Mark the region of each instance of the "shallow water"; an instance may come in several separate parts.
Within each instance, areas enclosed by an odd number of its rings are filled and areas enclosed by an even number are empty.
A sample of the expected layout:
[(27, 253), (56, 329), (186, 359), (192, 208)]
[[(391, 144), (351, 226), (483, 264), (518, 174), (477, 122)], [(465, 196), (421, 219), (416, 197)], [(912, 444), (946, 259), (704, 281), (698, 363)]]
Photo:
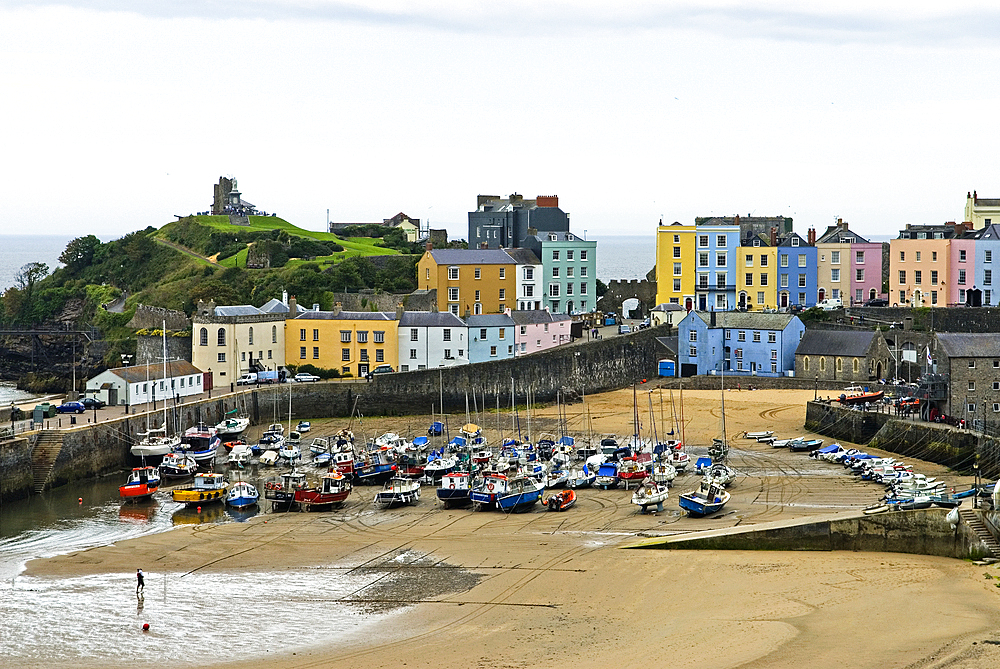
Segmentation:
[[(83, 577), (53, 579), (22, 576), (0, 585), (0, 615), (5, 631), (0, 637), (0, 657), (17, 664), (64, 666), (106, 663), (110, 666), (201, 665), (303, 649), (344, 639), (392, 613), (373, 616), (367, 604), (344, 602), (366, 586), (387, 576), (392, 569), (388, 567), (349, 574), (346, 569), (313, 569), (259, 573), (193, 573), (184, 575), (145, 572), (145, 595), (137, 598), (133, 574), (102, 574)], [(144, 623), (151, 625), (148, 633), (141, 630)]]

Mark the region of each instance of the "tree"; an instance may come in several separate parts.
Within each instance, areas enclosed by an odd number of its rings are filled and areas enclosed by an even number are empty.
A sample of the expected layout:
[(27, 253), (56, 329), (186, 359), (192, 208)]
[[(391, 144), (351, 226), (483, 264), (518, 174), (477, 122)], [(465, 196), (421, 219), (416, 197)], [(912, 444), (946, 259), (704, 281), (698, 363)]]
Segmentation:
[(15, 276), (16, 286), (25, 292), (26, 301), (30, 301), (31, 294), (36, 283), (48, 274), (49, 268), (47, 264), (38, 262), (32, 262), (22, 266)]
[(64, 251), (59, 257), (59, 261), (65, 265), (75, 273), (78, 270), (89, 265), (92, 261), (97, 250), (101, 246), (102, 242), (94, 235), (89, 235), (74, 239), (68, 243)]
[(608, 291), (608, 286), (601, 281), (600, 279), (596, 279), (596, 291), (597, 297), (602, 297)]

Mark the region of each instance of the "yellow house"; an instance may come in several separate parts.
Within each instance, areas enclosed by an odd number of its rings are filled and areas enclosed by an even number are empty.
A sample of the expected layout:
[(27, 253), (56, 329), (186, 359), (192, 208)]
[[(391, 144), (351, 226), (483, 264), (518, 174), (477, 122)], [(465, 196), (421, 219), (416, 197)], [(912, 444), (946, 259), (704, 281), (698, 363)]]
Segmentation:
[(289, 364), (311, 364), (320, 368), (339, 370), (344, 375), (363, 376), (380, 364), (390, 364), (394, 370), (398, 370), (398, 313), (374, 312), (352, 312), (342, 311), (338, 302), (333, 311), (307, 311), (287, 321), (285, 358)]
[(466, 312), (472, 314), (503, 313), (505, 309), (517, 303), (517, 264), (503, 249), (428, 249), (418, 263), (418, 287), (427, 290), (436, 290), (438, 310), (462, 317)]
[(676, 223), (668, 226), (661, 223), (657, 229), (656, 248), (657, 304), (670, 304), (685, 305), (685, 298), (693, 300), (695, 293), (695, 238), (696, 226)]
[(778, 307), (778, 295), (777, 247), (762, 246), (740, 246), (737, 255), (737, 306), (754, 310), (773, 309)]

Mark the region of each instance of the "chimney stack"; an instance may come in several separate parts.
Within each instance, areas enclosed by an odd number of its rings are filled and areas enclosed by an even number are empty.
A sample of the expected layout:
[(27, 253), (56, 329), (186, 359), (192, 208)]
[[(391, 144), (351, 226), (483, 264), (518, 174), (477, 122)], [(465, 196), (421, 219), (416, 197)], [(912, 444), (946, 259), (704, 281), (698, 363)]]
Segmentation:
[(404, 306), (402, 302), (398, 302), (396, 307), (395, 314), (395, 318), (397, 321), (401, 319), (404, 312)]
[(333, 315), (335, 316), (340, 314), (342, 310), (342, 303), (340, 302), (336, 302), (333, 309)]
[(291, 318), (295, 318), (298, 316), (298, 312), (297, 301), (294, 295), (293, 295), (288, 298), (289, 316)]
[(807, 244), (811, 246), (815, 246), (816, 240), (816, 229), (809, 227), (807, 234)]
[(773, 247), (777, 246), (777, 227), (770, 227), (770, 246)]
[(429, 252), (433, 250), (433, 246), (432, 242), (428, 239), (425, 246), (425, 250)]

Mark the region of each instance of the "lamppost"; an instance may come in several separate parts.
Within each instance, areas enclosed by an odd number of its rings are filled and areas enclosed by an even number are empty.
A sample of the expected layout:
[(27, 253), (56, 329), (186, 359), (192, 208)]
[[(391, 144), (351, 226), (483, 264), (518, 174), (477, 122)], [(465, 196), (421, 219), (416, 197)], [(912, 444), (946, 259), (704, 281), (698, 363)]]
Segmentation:
[(814, 393), (814, 401), (818, 399), (818, 375), (815, 376)]
[(129, 354), (121, 354), (121, 358), (124, 370), (126, 397), (126, 404), (125, 413), (129, 414), (129, 382), (127, 369), (131, 360), (132, 360), (133, 356)]
[(16, 413), (15, 408), (15, 404), (12, 400), (10, 409), (11, 429), (11, 436), (13, 437), (15, 433), (15, 415)]
[(214, 384), (214, 378), (212, 375), (212, 371), (211, 367), (208, 368), (209, 380), (208, 388), (209, 400), (212, 396), (212, 388)]

